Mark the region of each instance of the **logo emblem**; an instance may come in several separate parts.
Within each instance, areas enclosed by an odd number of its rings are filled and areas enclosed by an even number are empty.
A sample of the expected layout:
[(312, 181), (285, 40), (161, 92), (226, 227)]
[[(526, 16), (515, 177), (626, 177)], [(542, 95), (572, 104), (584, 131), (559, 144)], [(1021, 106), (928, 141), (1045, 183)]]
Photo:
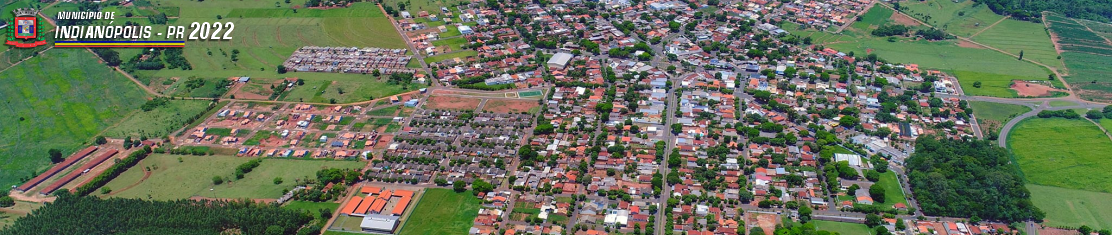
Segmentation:
[(12, 11), (15, 17), (7, 31), (8, 35), (6, 44), (21, 48), (29, 48), (44, 45), (46, 44), (45, 36), (38, 34), (39, 27), (41, 23), (37, 16), (38, 11), (28, 8), (23, 8)]

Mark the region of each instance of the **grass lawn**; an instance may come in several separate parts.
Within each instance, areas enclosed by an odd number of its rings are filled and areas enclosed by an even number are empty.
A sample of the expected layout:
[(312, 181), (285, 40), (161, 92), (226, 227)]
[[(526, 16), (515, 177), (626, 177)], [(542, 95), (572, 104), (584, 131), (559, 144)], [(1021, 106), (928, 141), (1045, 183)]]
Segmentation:
[(886, 173), (881, 174), (881, 177), (877, 184), (881, 184), (885, 190), (885, 203), (876, 203), (876, 205), (885, 208), (890, 207), (897, 203), (902, 203), (906, 206), (909, 206), (905, 195), (901, 188), (897, 177), (893, 171), (889, 171)]
[(856, 235), (865, 234), (872, 234), (876, 232), (870, 229), (864, 224), (850, 223), (844, 222), (840, 222), (817, 220), (813, 220), (812, 222), (815, 226), (815, 230), (823, 230), (827, 231), (836, 232), (840, 234), (858, 234)]
[(83, 147), (104, 129), (118, 122), (145, 102), (146, 94), (122, 75), (98, 63), (94, 55), (84, 50), (64, 49), (51, 49), (27, 61), (0, 73), (0, 80), (4, 80), (4, 85), (0, 85), (0, 98), (2, 113), (0, 120), (5, 124), (0, 126), (0, 185), (8, 186), (18, 184), (21, 178), (28, 178), (48, 167), (47, 151), (52, 148), (62, 150), (64, 155), (69, 155)]
[(437, 47), (442, 46), (446, 46), (450, 47), (452, 51), (460, 50), (462, 45), (467, 44), (468, 42), (466, 38), (461, 37), (457, 37), (455, 38), (451, 38), (433, 41), (432, 40), (432, 45)]
[(1005, 123), (1012, 118), (1023, 113), (1029, 112), (1031, 108), (1019, 105), (994, 103), (978, 101), (970, 101), (969, 104), (974, 110), (974, 115), (979, 119), (991, 120), (1000, 123)]
[(463, 234), (472, 226), (473, 221), (477, 216), (481, 201), (469, 192), (457, 193), (449, 189), (431, 188), (425, 191), (422, 197), (398, 234), (405, 235)]
[(104, 132), (105, 136), (121, 138), (125, 136), (139, 137), (144, 136), (155, 138), (166, 136), (175, 131), (188, 124), (188, 121), (196, 115), (205, 111), (211, 101), (183, 100), (172, 100), (166, 105), (162, 106), (150, 111), (139, 111), (133, 114), (120, 123)]
[(1050, 186), (1099, 192), (1112, 192), (1112, 181), (1108, 181), (1112, 176), (1112, 171), (1105, 170), (1112, 167), (1112, 161), (1107, 160), (1108, 153), (1112, 151), (1112, 141), (1094, 125), (1088, 121), (1080, 119), (1044, 118), (1032, 118), (1020, 122), (1011, 133), (1008, 139), (1008, 146), (1015, 154), (1016, 159), (1028, 183)]
[(323, 202), (294, 201), (288, 203), (282, 208), (293, 210), (299, 210), (306, 211), (313, 215), (314, 218), (319, 218), (321, 213), (320, 212), (321, 209), (327, 209), (333, 212), (334, 216), (336, 210), (340, 205), (339, 203)]
[[(225, 198), (278, 198), (283, 190), (295, 187), (295, 179), (314, 178), (317, 170), (330, 167), (343, 168), (362, 168), (366, 163), (354, 161), (332, 161), (316, 160), (266, 159), (255, 169), (242, 179), (234, 180), (235, 167), (254, 158), (225, 156), (196, 156), (153, 154), (106, 185), (115, 191), (112, 196), (118, 197), (163, 200), (181, 199), (197, 196)], [(224, 184), (213, 186), (212, 181), (213, 176), (222, 176), (225, 180)], [(153, 173), (145, 180), (141, 180), (147, 167), (151, 168)], [(276, 176), (283, 178), (283, 183), (276, 185), (272, 182)], [(134, 184), (131, 189), (126, 188)], [(178, 162), (179, 156), (182, 162)]]
[[(397, 9), (397, 2), (403, 2), (407, 3), (406, 10), (411, 12), (415, 17), (419, 11), (428, 11), (430, 14), (443, 15), (439, 7), (447, 7), (451, 9), (453, 5), (456, 6), (463, 2), (467, 2), (469, 1), (453, 0), (415, 0), (417, 1), (410, 0), (406, 1), (392, 0), (384, 0), (384, 6), (393, 6)], [(458, 21), (457, 17), (456, 21)]]
[(448, 53), (440, 54), (425, 58), (425, 63), (434, 63), (450, 59), (457, 58), (464, 59), (468, 57), (477, 56), (479, 52), (472, 50), (465, 50), (461, 51), (457, 51)]
[(1049, 106), (1052, 107), (1059, 107), (1072, 106), (1076, 106), (1077, 104), (1078, 103), (1068, 101), (1060, 100), (1053, 100), (1049, 102)]
[(1112, 207), (1112, 194), (1069, 189), (1031, 184), (1026, 184), (1027, 189), (1031, 192), (1031, 199), (1036, 206), (1046, 213), (1045, 224), (1049, 226), (1058, 226), (1079, 227), (1084, 224), (1097, 229), (1112, 229), (1112, 211), (1106, 209)]
[(369, 111), (366, 114), (370, 116), (395, 116), (396, 111), (399, 109), (399, 106), (388, 106), (390, 107), (386, 107)]

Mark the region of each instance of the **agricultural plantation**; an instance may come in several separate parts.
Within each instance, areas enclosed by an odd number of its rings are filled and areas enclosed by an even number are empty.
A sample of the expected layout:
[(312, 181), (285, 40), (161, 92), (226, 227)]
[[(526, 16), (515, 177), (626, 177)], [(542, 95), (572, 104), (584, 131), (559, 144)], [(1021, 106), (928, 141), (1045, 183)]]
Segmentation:
[(1068, 69), (1068, 74), (1065, 79), (1078, 93), (1083, 98), (1093, 100), (1112, 100), (1112, 80), (1108, 78), (1112, 71), (1112, 43), (1092, 29), (1089, 25), (1094, 26), (1106, 33), (1111, 26), (1093, 22), (1082, 25), (1081, 21), (1054, 14), (1047, 14), (1046, 18), (1050, 31), (1055, 39), (1062, 56)]
[(66, 50), (56, 49), (47, 51), (0, 74), (6, 85), (0, 87), (0, 100), (4, 100), (6, 113), (2, 118), (6, 124), (0, 127), (0, 173), (0, 185), (13, 185), (45, 169), (48, 164), (47, 149), (58, 149), (67, 154), (74, 152), (90, 141), (103, 130), (121, 120), (128, 114), (136, 111), (144, 102), (147, 96), (130, 81), (97, 61), (94, 55), (84, 50)]

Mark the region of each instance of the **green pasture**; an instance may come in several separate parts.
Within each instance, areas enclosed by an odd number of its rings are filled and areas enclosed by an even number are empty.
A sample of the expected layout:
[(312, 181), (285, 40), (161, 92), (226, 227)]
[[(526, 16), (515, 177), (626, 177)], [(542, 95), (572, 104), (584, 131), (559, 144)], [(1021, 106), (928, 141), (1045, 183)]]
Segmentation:
[(1112, 183), (1106, 179), (1112, 178), (1112, 171), (1107, 171), (1112, 165), (1112, 161), (1107, 161), (1107, 155), (1112, 149), (1112, 140), (1096, 126), (1088, 121), (1080, 119), (1046, 118), (1032, 118), (1023, 121), (1012, 130), (1008, 139), (1008, 145), (1015, 155), (1017, 161), (1028, 183), (1057, 187), (1107, 193), (1112, 191)]
[[(279, 198), (283, 189), (293, 189), (296, 179), (315, 179), (316, 170), (329, 168), (362, 168), (366, 163), (354, 161), (305, 160), (270, 158), (263, 160), (260, 165), (242, 179), (235, 179), (235, 167), (254, 158), (248, 157), (220, 156), (204, 156), (153, 154), (106, 185), (116, 191), (112, 196), (121, 197), (163, 200), (182, 199), (196, 196), (222, 198)], [(226, 181), (220, 185), (213, 185), (212, 178), (219, 175)], [(146, 180), (142, 180), (146, 168), (152, 169), (152, 173)], [(273, 179), (277, 177), (283, 178), (282, 184), (274, 184)]]
[(1086, 225), (1096, 229), (1112, 229), (1112, 211), (1105, 208), (1112, 208), (1112, 194), (1039, 185), (1035, 184), (1027, 184), (1026, 188), (1030, 191), (1032, 202), (1046, 214), (1044, 225), (1052, 227), (1060, 226), (1077, 227)]
[(477, 215), (481, 201), (470, 192), (456, 193), (450, 189), (428, 188), (423, 194), (398, 234), (403, 235), (459, 234), (468, 231)]
[(13, 185), (21, 182), (20, 178), (28, 178), (48, 167), (47, 151), (53, 148), (60, 149), (66, 156), (83, 147), (102, 131), (135, 110), (145, 102), (147, 95), (120, 74), (98, 63), (94, 55), (82, 49), (50, 49), (27, 61), (0, 73), (0, 80), (5, 84), (0, 87), (0, 100), (4, 104), (0, 107), (5, 115), (0, 115), (5, 125), (0, 125), (0, 185)]
[(180, 129), (187, 124), (189, 120), (198, 114), (205, 111), (209, 104), (209, 101), (190, 100), (173, 100), (165, 105), (150, 111), (144, 111), (140, 110), (132, 114), (122, 121), (111, 128), (104, 131), (105, 136), (120, 138), (127, 136), (138, 137), (160, 138), (168, 135), (172, 132)]

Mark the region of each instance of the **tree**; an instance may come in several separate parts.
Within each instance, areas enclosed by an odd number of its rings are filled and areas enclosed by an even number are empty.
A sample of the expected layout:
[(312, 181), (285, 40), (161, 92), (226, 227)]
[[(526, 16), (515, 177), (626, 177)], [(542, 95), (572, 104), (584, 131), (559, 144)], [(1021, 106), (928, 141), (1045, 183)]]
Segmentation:
[(679, 152), (674, 149), (674, 151), (669, 155), (668, 162), (669, 167), (679, 167), (683, 162), (683, 161)]
[(981, 88), (982, 87), (982, 83), (980, 81), (976, 81), (973, 83), (973, 87), (977, 88)]
[(271, 225), (273, 226), (268, 226), (265, 231), (265, 234), (268, 235), (280, 235), (284, 234), (285, 230), (281, 227), (276, 225)]
[(279, 184), (283, 183), (283, 179), (281, 177), (277, 177), (275, 178), (274, 178), (273, 182), (275, 185), (279, 185)]
[(287, 68), (283, 65), (277, 65), (277, 73), (282, 74), (288, 73), (287, 72)]
[(880, 178), (880, 173), (874, 170), (866, 170), (865, 178), (870, 181), (873, 182), (878, 182)]
[(872, 184), (874, 185), (870, 186), (869, 191), (870, 195), (874, 201), (880, 203), (884, 203), (885, 201), (885, 189), (879, 184)]
[(320, 210), (319, 208), (320, 217), (324, 219), (328, 219), (332, 217), (332, 210), (325, 208), (321, 208)]
[(453, 190), (458, 193), (460, 193), (466, 191), (466, 182), (462, 181), (463, 180), (458, 180), (453, 183)]
[(1097, 232), (1099, 233), (1097, 234), (1102, 235), (1112, 235), (1112, 230), (1107, 229), (1103, 229)]
[(220, 176), (214, 176), (212, 179), (213, 184), (215, 185), (219, 185), (223, 183), (224, 181), (222, 177)]
[(1091, 232), (1094, 230), (1092, 228), (1086, 225), (1082, 225), (1076, 230), (1083, 235), (1087, 235), (1092, 233)]
[(14, 199), (9, 196), (2, 196), (4, 197), (0, 197), (0, 207), (11, 207), (15, 205), (15, 203)]
[(1022, 49), (1019, 53), (1018, 60), (1023, 60), (1024, 52)]
[(1090, 119), (1101, 119), (1104, 115), (1103, 113), (1098, 110), (1097, 110), (1093, 109), (1095, 110), (1090, 110), (1086, 113), (1086, 117)]
[(379, 69), (374, 69), (372, 72), (372, 76), (378, 77), (381, 76), (381, 73)]
[(484, 192), (489, 192), (493, 191), (494, 187), (492, 184), (488, 183), (481, 179), (477, 179), (472, 182), (472, 187), (473, 191), (476, 195), (481, 192), (486, 193)]
[(884, 226), (879, 226), (875, 229), (876, 231), (876, 235), (892, 235), (892, 233)]
[(871, 213), (866, 215), (865, 224), (869, 227), (874, 227), (880, 225), (882, 222), (882, 217), (879, 216)]
[(64, 159), (60, 150), (51, 148), (53, 149), (48, 150), (49, 157), (52, 163), (56, 164), (62, 162)]
[(798, 212), (800, 217), (800, 221), (803, 223), (810, 221), (811, 217), (811, 216), (813, 212), (811, 208), (807, 206), (802, 206), (802, 207), (798, 209)]
[(758, 226), (754, 226), (754, 227), (750, 229), (749, 234), (753, 235), (760, 234), (766, 234), (762, 227)]
[(438, 178), (434, 180), (435, 184), (439, 186), (445, 186), (449, 184), (449, 183), (446, 179), (442, 178)]
[(904, 222), (903, 218), (897, 218), (896, 220), (895, 229), (898, 231), (902, 231), (906, 229), (907, 229), (905, 221)]
[(678, 133), (682, 132), (682, 128), (683, 128), (682, 124), (678, 123), (675, 123), (671, 125), (671, 129), (673, 134), (678, 134)]

